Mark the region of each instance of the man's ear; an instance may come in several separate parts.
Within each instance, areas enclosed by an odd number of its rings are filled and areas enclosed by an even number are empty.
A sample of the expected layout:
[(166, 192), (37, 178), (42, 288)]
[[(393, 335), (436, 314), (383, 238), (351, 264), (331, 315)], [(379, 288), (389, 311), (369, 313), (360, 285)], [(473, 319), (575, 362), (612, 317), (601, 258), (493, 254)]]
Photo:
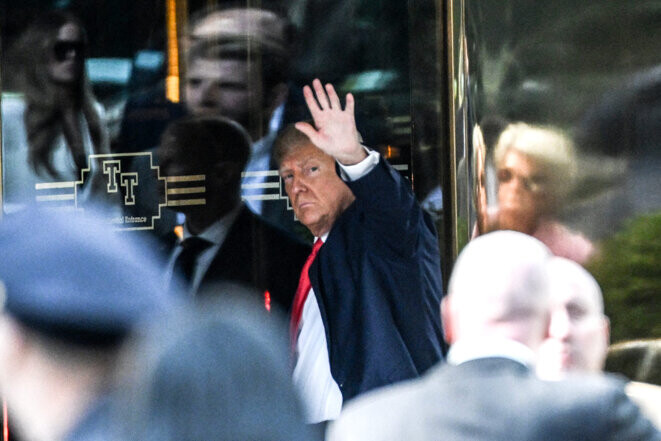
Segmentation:
[(542, 317), (543, 323), (543, 340), (545, 340), (551, 338), (551, 333), (550, 331), (552, 323), (553, 317), (553, 311), (549, 310), (545, 310), (544, 312), (544, 316)]
[(610, 344), (610, 321), (608, 317), (604, 315), (603, 320), (603, 331), (605, 339), (606, 345), (607, 348)]
[(454, 341), (455, 339), (453, 331), (453, 326), (451, 308), (451, 300), (449, 296), (445, 296), (441, 301), (440, 306), (440, 311), (441, 319), (444, 335), (446, 341), (450, 346)]

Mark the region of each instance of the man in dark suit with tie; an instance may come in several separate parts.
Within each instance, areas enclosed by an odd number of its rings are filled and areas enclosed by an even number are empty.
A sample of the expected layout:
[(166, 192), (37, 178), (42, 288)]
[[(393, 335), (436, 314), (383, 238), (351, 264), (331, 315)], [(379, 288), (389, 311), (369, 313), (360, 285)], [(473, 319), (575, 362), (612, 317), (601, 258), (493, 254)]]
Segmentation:
[(442, 440), (505, 441), (593, 441), (661, 440), (661, 435), (626, 396), (623, 381), (600, 375), (576, 377), (565, 381), (549, 382), (539, 379), (534, 372), (535, 353), (548, 333), (551, 310), (548, 268), (551, 254), (547, 247), (532, 237), (513, 231), (499, 231), (482, 236), (470, 242), (464, 249), (455, 265), (450, 281), (449, 292), (442, 305), (443, 323), (450, 346), (448, 363), (435, 368), (422, 378), (385, 388), (363, 396), (347, 407), (341, 416), (328, 430), (328, 441)]
[(442, 289), (438, 240), (432, 221), (416, 202), (409, 183), (378, 154), (361, 146), (355, 123), (353, 97), (348, 93), (344, 110), (331, 84), (324, 89), (319, 80), (314, 80), (313, 88), (304, 87), (304, 96), (316, 124), (299, 123), (284, 130), (275, 145), (275, 155), (286, 190), (297, 217), (322, 244), (308, 271), (302, 272), (300, 287), (305, 287), (308, 275), (311, 289), (299, 289), (294, 302), (291, 327), (296, 360), (293, 376), (306, 404), (307, 422), (318, 423), (336, 418), (344, 402), (373, 388), (418, 376), (443, 357), (443, 342), (438, 310)]
[(213, 287), (222, 282), (237, 282), (255, 289), (268, 310), (271, 302), (284, 313), (289, 309), (294, 295), (300, 270), (309, 252), (309, 247), (288, 233), (270, 224), (253, 213), (242, 204), (240, 195), (241, 173), (249, 156), (250, 144), (248, 135), (239, 124), (226, 118), (213, 116), (197, 116), (184, 118), (173, 123), (165, 130), (159, 152), (161, 170), (170, 180), (169, 199), (176, 204), (174, 208), (186, 215), (182, 239), (176, 246), (170, 259), (167, 276), (175, 275), (171, 283), (176, 283), (179, 274), (185, 290), (192, 294), (214, 294)]

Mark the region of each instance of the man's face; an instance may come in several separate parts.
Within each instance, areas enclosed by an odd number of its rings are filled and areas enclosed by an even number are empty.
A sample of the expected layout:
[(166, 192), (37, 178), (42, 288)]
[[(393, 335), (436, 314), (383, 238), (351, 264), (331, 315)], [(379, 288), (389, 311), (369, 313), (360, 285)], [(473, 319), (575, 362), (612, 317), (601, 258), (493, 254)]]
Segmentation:
[(336, 219), (355, 199), (351, 191), (335, 172), (335, 160), (310, 143), (293, 149), (281, 160), (280, 173), (295, 213), (298, 218), (315, 236), (319, 237), (329, 232)]
[(609, 336), (609, 328), (608, 321), (601, 310), (600, 301), (597, 297), (600, 293), (592, 292), (580, 284), (565, 279), (561, 281), (555, 280), (553, 291), (553, 306), (548, 340), (544, 342), (540, 354), (542, 364), (546, 362), (553, 372), (558, 373), (575, 370), (580, 371), (598, 372), (602, 369), (607, 351)]
[(499, 214), (499, 228), (504, 229), (509, 229), (531, 234), (538, 219), (546, 213), (546, 184), (547, 180), (543, 173), (532, 158), (511, 149), (506, 154), (498, 169), (497, 174), (499, 183), (498, 192)]
[(244, 60), (228, 59), (212, 59), (200, 58), (191, 62), (187, 75), (186, 84), (186, 105), (189, 112), (195, 115), (219, 115), (235, 120), (247, 129), (253, 137), (260, 136), (254, 131), (260, 131), (265, 112), (261, 76), (259, 70)]

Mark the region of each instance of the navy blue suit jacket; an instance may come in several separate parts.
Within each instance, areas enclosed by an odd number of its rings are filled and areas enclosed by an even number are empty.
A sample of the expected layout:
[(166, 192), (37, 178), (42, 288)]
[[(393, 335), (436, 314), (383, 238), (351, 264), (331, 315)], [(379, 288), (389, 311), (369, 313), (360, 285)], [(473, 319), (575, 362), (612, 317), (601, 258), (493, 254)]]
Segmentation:
[(432, 220), (417, 204), (408, 182), (382, 158), (378, 165), (361, 179), (346, 183), (357, 198), (337, 219), (308, 273), (319, 305), (326, 333), (332, 375), (339, 386), (345, 401), (371, 389), (418, 376), (443, 358), (443, 341), (439, 310), (442, 288), (438, 240)]

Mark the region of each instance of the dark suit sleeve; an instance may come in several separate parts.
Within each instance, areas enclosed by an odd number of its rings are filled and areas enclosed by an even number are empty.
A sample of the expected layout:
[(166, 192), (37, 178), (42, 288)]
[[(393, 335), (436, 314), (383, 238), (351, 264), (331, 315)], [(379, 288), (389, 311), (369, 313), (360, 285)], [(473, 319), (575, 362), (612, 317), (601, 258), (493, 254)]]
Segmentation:
[(625, 441), (629, 440), (634, 441), (652, 440), (657, 441), (661, 440), (661, 434), (644, 415), (643, 416), (636, 404), (632, 402), (626, 394), (623, 387), (618, 387), (610, 392), (607, 398), (611, 404), (611, 410), (610, 415), (606, 415), (607, 423), (610, 423), (610, 430), (605, 434), (603, 439), (615, 441)]
[(541, 409), (542, 420), (538, 426), (535, 439), (542, 441), (560, 439), (565, 440), (598, 441), (661, 441), (661, 434), (641, 412), (637, 405), (629, 399), (625, 392), (624, 381), (611, 375), (571, 375), (568, 380), (557, 384), (553, 382), (547, 383), (547, 396), (554, 396), (555, 406)]
[(439, 311), (439, 304), (443, 291), (441, 278), (439, 243), (434, 227), (416, 201), (409, 183), (384, 160), (380, 159), (379, 163), (363, 177), (346, 183), (357, 198), (335, 222), (324, 246), (310, 269), (310, 276), (327, 334), (332, 374), (339, 386), (345, 400), (377, 387), (416, 377), (443, 358), (443, 342)]
[(368, 239), (372, 245), (388, 255), (392, 253), (397, 255), (409, 257), (418, 247), (421, 236), (431, 234), (436, 241), (436, 232), (432, 221), (425, 214), (417, 202), (408, 182), (381, 157), (379, 162), (368, 174), (357, 180), (346, 183), (357, 198), (361, 219), (366, 227), (364, 231), (374, 237)]

